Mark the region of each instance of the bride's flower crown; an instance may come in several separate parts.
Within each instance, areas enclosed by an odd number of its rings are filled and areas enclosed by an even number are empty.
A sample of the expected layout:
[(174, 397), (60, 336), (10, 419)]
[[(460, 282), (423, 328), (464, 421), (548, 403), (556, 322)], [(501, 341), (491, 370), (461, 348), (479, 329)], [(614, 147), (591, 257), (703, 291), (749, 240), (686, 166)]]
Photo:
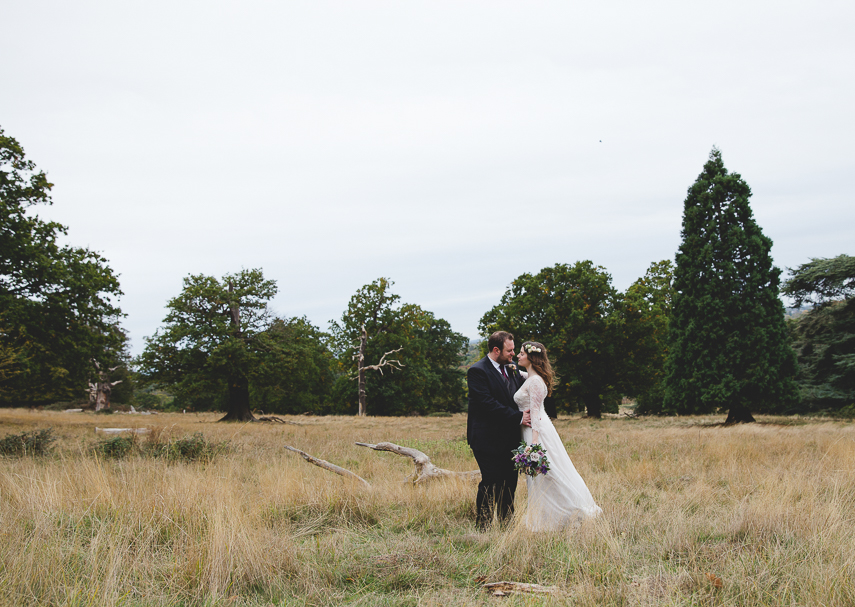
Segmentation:
[(537, 352), (540, 353), (542, 352), (542, 349), (532, 344), (525, 344), (525, 349), (527, 353)]

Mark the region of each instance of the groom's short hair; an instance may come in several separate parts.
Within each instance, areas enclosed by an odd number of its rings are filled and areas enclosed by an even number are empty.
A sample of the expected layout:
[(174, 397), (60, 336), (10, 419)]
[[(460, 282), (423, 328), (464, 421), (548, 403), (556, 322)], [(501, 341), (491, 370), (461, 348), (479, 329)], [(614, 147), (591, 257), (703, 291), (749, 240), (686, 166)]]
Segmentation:
[(488, 352), (492, 352), (494, 348), (498, 348), (501, 352), (503, 350), (505, 342), (509, 340), (514, 340), (514, 336), (510, 333), (505, 331), (498, 331), (489, 336), (488, 343)]

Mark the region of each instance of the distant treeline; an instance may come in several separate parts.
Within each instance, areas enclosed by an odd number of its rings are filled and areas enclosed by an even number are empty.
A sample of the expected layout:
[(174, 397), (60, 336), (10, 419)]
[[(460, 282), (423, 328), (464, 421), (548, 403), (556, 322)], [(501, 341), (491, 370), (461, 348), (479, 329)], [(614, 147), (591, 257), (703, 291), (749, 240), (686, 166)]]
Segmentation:
[[(370, 415), (415, 415), (466, 411), (465, 369), (485, 354), (483, 341), (471, 341), (451, 329), (449, 323), (416, 304), (401, 302), (388, 278), (380, 278), (356, 291), (339, 319), (324, 330), (302, 317), (276, 316), (268, 306), (278, 287), (257, 268), (219, 277), (191, 274), (168, 304), (162, 327), (146, 340), (145, 352), (132, 361), (118, 303), (120, 283), (105, 259), (88, 249), (58, 244), (67, 228), (40, 219), (29, 207), (50, 203), (51, 182), (25, 156), (20, 144), (0, 130), (0, 376), (0, 405), (34, 406), (85, 401), (86, 387), (99, 378), (93, 361), (113, 370), (113, 402), (156, 408), (226, 411), (230, 419), (246, 419), (252, 411), (270, 414), (354, 414), (362, 403)], [(616, 409), (622, 397), (636, 399), (639, 414), (683, 414), (728, 411), (731, 421), (749, 421), (753, 412), (855, 414), (855, 259), (845, 255), (830, 259), (815, 259), (793, 270), (783, 285), (770, 257), (771, 242), (755, 223), (748, 202), (751, 191), (738, 174), (727, 172), (716, 148), (685, 199), (681, 245), (674, 260), (657, 261), (623, 293), (616, 290), (606, 269), (588, 260), (549, 267), (517, 277), (479, 323), (482, 339), (497, 329), (513, 332), (518, 344), (531, 339), (545, 344), (560, 380), (553, 396), (558, 409), (598, 415)], [(790, 296), (800, 313), (786, 314), (779, 293)]]

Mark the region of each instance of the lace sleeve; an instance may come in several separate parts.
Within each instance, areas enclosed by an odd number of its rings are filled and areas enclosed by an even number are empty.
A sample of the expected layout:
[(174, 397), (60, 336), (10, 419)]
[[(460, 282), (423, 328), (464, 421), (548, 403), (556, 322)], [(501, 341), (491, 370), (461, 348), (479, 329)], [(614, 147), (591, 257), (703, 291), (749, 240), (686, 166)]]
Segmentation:
[(547, 388), (544, 381), (540, 377), (535, 375), (533, 379), (529, 382), (530, 407), (531, 423), (532, 429), (540, 434), (541, 428), (541, 417), (543, 410), (543, 402), (547, 394)]

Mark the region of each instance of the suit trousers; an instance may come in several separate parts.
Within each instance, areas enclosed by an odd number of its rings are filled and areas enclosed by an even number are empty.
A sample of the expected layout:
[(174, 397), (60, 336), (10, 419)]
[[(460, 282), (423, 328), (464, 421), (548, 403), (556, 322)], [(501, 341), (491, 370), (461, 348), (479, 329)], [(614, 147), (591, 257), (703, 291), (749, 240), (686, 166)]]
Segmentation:
[(515, 469), (510, 452), (490, 452), (478, 450), (472, 450), (479, 467), (482, 479), (479, 484), (476, 499), (476, 521), (478, 526), (482, 528), (489, 526), (492, 522), (494, 507), (499, 521), (504, 522), (512, 516), (514, 511), (514, 500), (518, 477), (518, 473)]

